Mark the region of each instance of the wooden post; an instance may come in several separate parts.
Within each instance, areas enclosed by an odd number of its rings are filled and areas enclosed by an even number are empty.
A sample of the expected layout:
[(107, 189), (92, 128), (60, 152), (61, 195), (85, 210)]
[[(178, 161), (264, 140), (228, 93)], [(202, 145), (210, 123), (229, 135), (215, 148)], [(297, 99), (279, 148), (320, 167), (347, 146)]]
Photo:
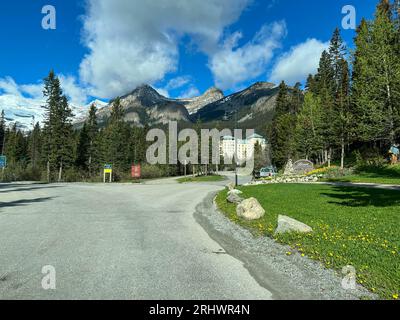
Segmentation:
[(47, 161), (47, 182), (50, 183), (50, 163), (51, 162)]

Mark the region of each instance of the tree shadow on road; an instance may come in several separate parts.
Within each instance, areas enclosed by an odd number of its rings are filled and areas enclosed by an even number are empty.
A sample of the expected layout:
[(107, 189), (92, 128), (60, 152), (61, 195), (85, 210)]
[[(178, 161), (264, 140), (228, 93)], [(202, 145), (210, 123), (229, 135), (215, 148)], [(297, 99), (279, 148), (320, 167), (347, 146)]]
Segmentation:
[(353, 207), (365, 207), (370, 206), (379, 207), (383, 207), (400, 206), (400, 190), (389, 190), (376, 188), (360, 187), (338, 186), (334, 186), (332, 189), (333, 193), (321, 193), (321, 196), (330, 197), (339, 201), (330, 201), (330, 203), (342, 206)]
[[(58, 186), (47, 184), (11, 184), (7, 185), (0, 185), (0, 194), (5, 193), (15, 192), (22, 191), (31, 191), (45, 189), (62, 188), (62, 186)], [(5, 189), (6, 190), (1, 190), (1, 189)]]
[(54, 199), (54, 197), (43, 197), (45, 198), (27, 199), (19, 200), (7, 202), (0, 202), (0, 209), (5, 208), (21, 206), (25, 206), (34, 203), (39, 203), (47, 201)]

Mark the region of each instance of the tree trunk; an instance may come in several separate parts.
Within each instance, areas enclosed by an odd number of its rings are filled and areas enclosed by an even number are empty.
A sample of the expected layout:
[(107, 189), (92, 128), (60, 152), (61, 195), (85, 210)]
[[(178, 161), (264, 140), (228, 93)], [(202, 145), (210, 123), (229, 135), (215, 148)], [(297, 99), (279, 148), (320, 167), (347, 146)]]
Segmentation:
[(47, 161), (47, 182), (50, 183), (50, 163), (51, 162)]
[(59, 171), (58, 181), (60, 184), (62, 177), (63, 164), (61, 160)]
[(389, 66), (387, 65), (387, 61), (386, 56), (383, 60), (384, 65), (385, 69), (386, 90), (386, 94), (388, 103), (389, 110), (389, 118), (390, 116), (389, 123), (390, 121), (389, 137), (391, 144), (395, 143), (395, 138), (394, 117), (394, 111), (392, 103), (392, 96), (391, 92), (392, 92), (389, 73)]
[(331, 165), (331, 160), (332, 150), (330, 147), (329, 150), (327, 157), (328, 157), (328, 166), (330, 169)]
[(92, 177), (91, 165), (92, 163), (92, 157), (90, 154), (88, 164), (89, 173), (89, 177)]
[(345, 142), (343, 138), (342, 137), (341, 146), (341, 168), (343, 171), (344, 167), (344, 163), (345, 151)]

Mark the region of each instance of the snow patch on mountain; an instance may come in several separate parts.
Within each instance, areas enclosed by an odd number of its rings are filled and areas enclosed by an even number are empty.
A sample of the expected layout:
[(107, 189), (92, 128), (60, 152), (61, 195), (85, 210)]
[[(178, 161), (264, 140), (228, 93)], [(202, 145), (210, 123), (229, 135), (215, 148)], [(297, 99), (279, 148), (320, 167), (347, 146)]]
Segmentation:
[[(46, 110), (44, 109), (45, 101), (43, 100), (23, 99), (18, 99), (10, 95), (2, 95), (0, 98), (0, 112), (4, 109), (6, 124), (10, 126), (16, 124), (19, 129), (24, 130), (31, 130), (38, 121), (42, 126)], [(71, 104), (69, 105), (72, 110), (74, 117), (73, 122), (81, 121), (87, 117), (91, 105), (94, 104), (99, 109), (106, 107), (108, 103), (99, 100), (95, 100), (84, 106), (78, 106)]]

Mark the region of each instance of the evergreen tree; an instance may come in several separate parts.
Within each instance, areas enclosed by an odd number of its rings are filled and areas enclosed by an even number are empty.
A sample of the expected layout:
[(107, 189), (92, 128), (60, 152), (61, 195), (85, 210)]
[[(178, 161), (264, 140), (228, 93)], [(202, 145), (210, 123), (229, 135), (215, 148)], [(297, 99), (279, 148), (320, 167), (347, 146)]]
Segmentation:
[(322, 146), (322, 137), (323, 133), (321, 129), (322, 127), (322, 121), (321, 102), (319, 97), (311, 92), (307, 92), (305, 95), (303, 107), (297, 118), (296, 135), (296, 143), (301, 156), (309, 160), (312, 159), (318, 160), (319, 156), (318, 152)]
[(339, 80), (339, 86), (335, 98), (334, 110), (335, 115), (333, 123), (333, 133), (336, 140), (340, 146), (341, 162), (341, 168), (344, 169), (345, 148), (346, 144), (352, 141), (353, 135), (354, 119), (351, 108), (350, 97), (350, 74), (348, 62), (343, 58), (339, 63), (339, 73), (341, 78)]
[(294, 100), (287, 85), (283, 82), (282, 82), (279, 87), (276, 104), (275, 114), (270, 128), (268, 128), (272, 152), (272, 156), (274, 163), (281, 168), (291, 157), (295, 156), (295, 149), (294, 133), (296, 125), (296, 112), (297, 106), (294, 106)]
[(298, 81), (293, 88), (291, 96), (291, 105), (290, 110), (292, 114), (298, 114), (300, 111), (303, 103), (304, 97), (303, 92), (301, 88), (301, 85)]
[(2, 155), (4, 154), (5, 140), (6, 127), (5, 120), (5, 114), (3, 109), (0, 116), (0, 155)]
[(333, 88), (333, 103), (331, 112), (330, 133), (332, 138), (330, 141), (331, 145), (340, 147), (341, 168), (344, 169), (345, 147), (348, 144), (352, 136), (351, 131), (353, 127), (352, 124), (352, 117), (350, 105), (350, 72), (348, 63), (346, 59), (346, 48), (341, 37), (338, 27), (333, 34), (329, 50), (329, 54), (331, 60)]
[(121, 105), (120, 98), (116, 98), (113, 103), (111, 115), (107, 126), (102, 134), (101, 142), (102, 146), (101, 148), (103, 153), (102, 158), (104, 162), (113, 164), (114, 168), (114, 172), (118, 178), (119, 173), (129, 170), (130, 166), (129, 143), (130, 138), (129, 136), (130, 132), (129, 127), (124, 121), (124, 111)]
[(337, 27), (334, 32), (330, 43), (329, 52), (329, 56), (331, 63), (332, 76), (333, 88), (334, 95), (336, 96), (341, 89), (342, 85), (341, 86), (343, 67), (342, 62), (345, 58), (346, 48), (341, 37), (340, 32)]
[(395, 47), (396, 39), (397, 35), (391, 12), (388, 6), (388, 1), (382, 0), (378, 5), (374, 20), (370, 23), (363, 21), (358, 30), (355, 41), (356, 45), (356, 50), (353, 57), (354, 60), (355, 72), (353, 79), (353, 100), (357, 114), (358, 131), (359, 139), (365, 142), (379, 142), (394, 143), (399, 126), (400, 74), (400, 63)]
[(5, 154), (7, 157), (8, 161), (12, 166), (22, 161), (27, 161), (27, 145), (24, 137), (21, 131), (17, 129), (17, 124), (16, 126), (15, 122), (11, 129), (6, 132), (6, 141)]
[(259, 170), (267, 165), (267, 157), (266, 150), (263, 150), (263, 149), (259, 142), (257, 142), (254, 147), (254, 170)]
[(80, 170), (87, 171), (88, 169), (89, 156), (90, 140), (88, 130), (87, 123), (85, 122), (82, 129), (80, 130), (76, 152), (76, 159), (75, 163), (76, 167), (80, 169)]
[(271, 143), (272, 151), (272, 156), (275, 164), (279, 167), (283, 167), (287, 162), (287, 161), (295, 156), (295, 125), (294, 116), (290, 114), (285, 114), (276, 119), (274, 123), (273, 134)]
[(94, 168), (99, 168), (100, 165), (98, 157), (98, 147), (97, 138), (99, 130), (97, 120), (97, 110), (96, 105), (92, 104), (89, 111), (89, 115), (88, 119), (86, 123), (87, 127), (89, 143), (88, 154), (88, 161), (87, 165), (89, 172), (89, 176), (91, 177)]
[(30, 158), (31, 165), (33, 169), (35, 169), (40, 166), (42, 143), (41, 129), (39, 123), (36, 123), (31, 133), (30, 131), (29, 138), (29, 143), (28, 147)]
[(316, 92), (316, 81), (313, 75), (311, 74), (310, 74), (307, 79), (305, 88), (307, 92), (317, 93)]
[(319, 97), (321, 102), (323, 118), (322, 121), (322, 129), (324, 133), (322, 143), (323, 141), (323, 162), (328, 162), (328, 166), (330, 164), (332, 153), (332, 148), (334, 144), (332, 125), (331, 125), (335, 116), (333, 108), (334, 102), (334, 87), (335, 89), (334, 75), (335, 73), (332, 67), (332, 62), (330, 54), (326, 51), (323, 51), (321, 57), (317, 75), (315, 77), (315, 92)]
[(276, 102), (275, 113), (275, 117), (277, 118), (290, 112), (290, 100), (289, 89), (285, 82), (283, 80), (279, 86), (279, 89)]
[(43, 154), (47, 161), (48, 173), (48, 178), (50, 179), (52, 170), (58, 170), (58, 181), (61, 181), (64, 168), (69, 167), (73, 162), (73, 133), (71, 119), (73, 115), (71, 110), (68, 105), (68, 100), (63, 94), (59, 80), (55, 75), (54, 71), (52, 70), (47, 78), (44, 79), (44, 96), (47, 98), (45, 107), (46, 111), (44, 131), (44, 147)]

